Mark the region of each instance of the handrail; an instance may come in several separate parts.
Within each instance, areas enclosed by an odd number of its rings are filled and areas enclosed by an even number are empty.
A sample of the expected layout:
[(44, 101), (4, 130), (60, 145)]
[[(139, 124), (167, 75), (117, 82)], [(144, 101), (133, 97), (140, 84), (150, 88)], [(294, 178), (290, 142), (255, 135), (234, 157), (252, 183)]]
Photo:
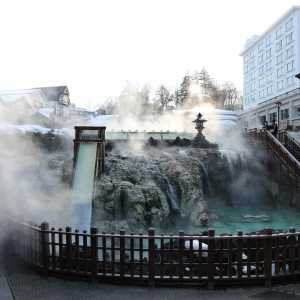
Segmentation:
[(283, 144), (268, 131), (266, 131), (267, 134), (269, 138), (273, 139), (273, 140), (283, 151), (287, 153), (290, 157), (298, 166), (299, 168), (300, 166), (300, 164), (298, 160), (285, 148)]

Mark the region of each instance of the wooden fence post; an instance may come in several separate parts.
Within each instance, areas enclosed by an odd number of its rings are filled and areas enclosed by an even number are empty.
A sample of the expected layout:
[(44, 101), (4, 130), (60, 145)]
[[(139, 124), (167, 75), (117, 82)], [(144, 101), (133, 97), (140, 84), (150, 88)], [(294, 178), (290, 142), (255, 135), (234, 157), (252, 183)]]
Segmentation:
[[(291, 236), (289, 237), (290, 243), (290, 251), (289, 255), (290, 259), (289, 272), (293, 274), (294, 272), (295, 274), (295, 238), (296, 240), (295, 236)], [(295, 233), (295, 228), (291, 227), (290, 228), (289, 232), (291, 233)]]
[[(264, 262), (265, 260), (264, 269), (265, 281), (265, 285), (266, 287), (270, 287), (271, 286), (272, 276), (272, 241), (270, 238), (266, 238), (265, 241), (265, 257)], [(270, 236), (268, 235), (272, 235), (272, 229), (268, 227), (264, 228), (264, 234)]]
[[(67, 271), (70, 272), (71, 272), (72, 265), (71, 254), (71, 250), (72, 238), (71, 234), (66, 234), (66, 249), (67, 265)], [(69, 226), (67, 226), (66, 229), (66, 233), (70, 233), (72, 232), (72, 228)]]
[[(120, 277), (124, 277), (125, 275), (125, 237), (121, 237), (120, 240)], [(120, 230), (120, 235), (123, 236), (125, 235), (125, 230), (123, 229)]]
[(155, 233), (155, 229), (153, 228), (149, 228), (148, 232), (149, 240), (149, 263), (148, 267), (149, 277), (149, 287), (153, 288), (155, 285), (155, 279), (154, 281), (155, 275), (155, 237), (154, 239)]
[(90, 228), (90, 232), (91, 236), (90, 235), (91, 243), (91, 278), (93, 283), (97, 283), (98, 263), (98, 235), (97, 237), (98, 231), (98, 227), (96, 226), (94, 226)]
[(42, 256), (43, 272), (45, 276), (46, 275), (48, 274), (49, 263), (48, 265), (50, 252), (49, 237), (49, 233), (47, 232), (43, 232), (49, 230), (49, 223), (45, 222), (44, 222), (42, 223), (41, 224), (41, 230), (42, 246), (40, 250), (42, 250), (42, 253), (39, 255), (43, 255)]
[[(183, 260), (184, 252), (184, 239), (179, 239), (179, 279), (181, 279), (183, 278), (184, 270)], [(179, 236), (182, 237), (184, 236), (184, 231), (182, 230), (179, 231)]]
[[(242, 263), (243, 245), (243, 241), (242, 239), (238, 239), (237, 242), (237, 276), (238, 278), (242, 278), (242, 273), (243, 267)], [(239, 230), (237, 232), (237, 236), (241, 237), (242, 235), (243, 237), (243, 231)]]
[(208, 289), (214, 289), (214, 278), (215, 268), (214, 264), (215, 248), (215, 239), (214, 241), (215, 234), (215, 230), (211, 228), (209, 228), (208, 231), (208, 237), (212, 237), (212, 239), (209, 239), (208, 242), (208, 264), (207, 268), (208, 284)]

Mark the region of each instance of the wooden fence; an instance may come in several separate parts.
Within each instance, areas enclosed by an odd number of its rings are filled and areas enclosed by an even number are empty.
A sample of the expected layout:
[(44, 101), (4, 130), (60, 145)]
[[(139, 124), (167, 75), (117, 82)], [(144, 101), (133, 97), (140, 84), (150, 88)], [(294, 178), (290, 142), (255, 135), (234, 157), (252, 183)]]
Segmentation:
[(216, 282), (262, 280), (269, 287), (273, 278), (300, 275), (300, 267), (299, 257), (300, 249), (300, 229), (297, 233), (294, 228), (290, 228), (289, 232), (274, 232), (269, 228), (265, 228), (263, 232), (258, 232), (254, 234), (243, 235), (243, 231), (238, 231), (237, 235), (227, 234), (216, 236), (214, 229), (209, 229), (206, 235), (185, 235), (183, 231), (179, 231), (179, 235), (155, 235), (155, 228), (150, 228), (147, 235), (131, 233), (127, 235), (123, 229), (118, 233), (98, 233), (98, 227), (92, 227), (89, 234), (85, 230), (81, 233), (66, 226), (66, 230), (61, 229), (49, 228), (49, 224), (45, 222), (40, 225), (26, 224), (9, 218), (7, 226), (9, 230), (7, 245), (12, 248), (15, 253), (42, 269), (45, 274), (54, 273), (59, 273), (67, 275), (76, 275), (90, 278), (94, 282), (103, 281), (126, 282), (146, 281), (151, 287), (160, 282), (207, 284), (209, 289), (213, 289)]

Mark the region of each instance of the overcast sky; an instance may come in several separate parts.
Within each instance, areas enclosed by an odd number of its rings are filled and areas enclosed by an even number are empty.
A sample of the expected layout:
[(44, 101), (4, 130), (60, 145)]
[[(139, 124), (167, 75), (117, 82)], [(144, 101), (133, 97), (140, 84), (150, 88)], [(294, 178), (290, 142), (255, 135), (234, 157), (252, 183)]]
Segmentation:
[(246, 40), (255, 34), (260, 34), (293, 5), (300, 5), (300, 1), (280, 0), (159, 0), (12, 0), (0, 0), (0, 90), (20, 89), (51, 86), (68, 85), (72, 101), (79, 107), (93, 108), (96, 104), (103, 102), (109, 97), (118, 95), (124, 86), (126, 80), (142, 85), (147, 82), (155, 89), (160, 83), (172, 88), (179, 84), (187, 71), (191, 74), (205, 66), (218, 82), (231, 81), (241, 89), (243, 80), (241, 51)]

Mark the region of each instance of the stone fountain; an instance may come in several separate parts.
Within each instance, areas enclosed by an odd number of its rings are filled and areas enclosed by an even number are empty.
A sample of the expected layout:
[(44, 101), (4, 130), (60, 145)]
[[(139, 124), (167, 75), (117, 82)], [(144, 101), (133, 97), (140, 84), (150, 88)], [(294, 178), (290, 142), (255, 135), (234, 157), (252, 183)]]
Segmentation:
[(197, 116), (197, 120), (196, 118), (193, 122), (197, 124), (196, 125), (195, 130), (196, 128), (198, 132), (194, 140), (193, 141), (192, 146), (196, 148), (218, 148), (218, 145), (216, 144), (209, 143), (206, 139), (202, 132), (205, 127), (204, 128), (204, 123), (208, 121), (204, 119), (202, 114), (200, 112)]

